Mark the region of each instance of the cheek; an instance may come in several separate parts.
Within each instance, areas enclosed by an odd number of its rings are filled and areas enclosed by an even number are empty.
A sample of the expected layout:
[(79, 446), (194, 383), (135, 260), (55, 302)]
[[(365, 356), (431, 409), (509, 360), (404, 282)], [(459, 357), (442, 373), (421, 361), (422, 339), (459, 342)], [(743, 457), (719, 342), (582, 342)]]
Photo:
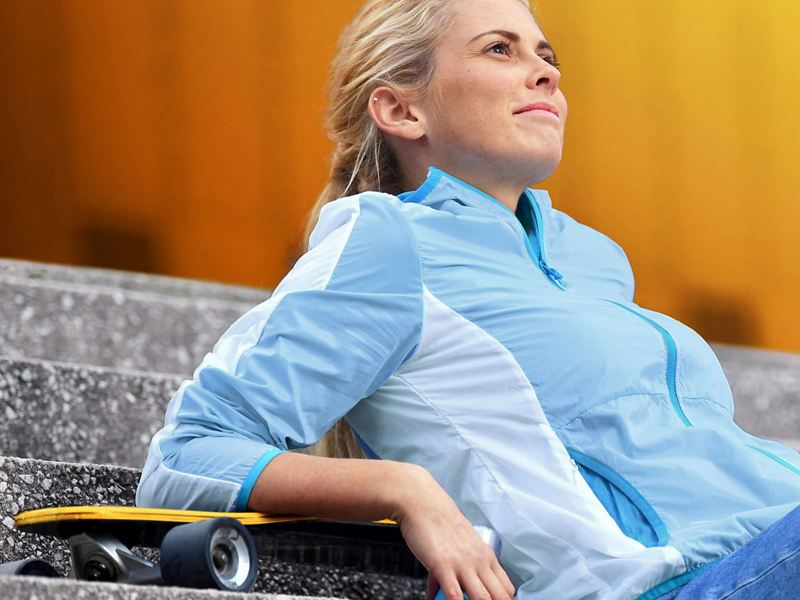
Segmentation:
[(497, 118), (498, 114), (505, 114), (509, 107), (509, 99), (513, 97), (515, 88), (513, 82), (492, 72), (479, 69), (475, 70), (467, 69), (457, 77), (451, 77), (442, 82), (440, 93), (442, 100), (442, 108), (463, 113), (472, 119), (482, 114), (493, 114), (493, 118)]
[(566, 98), (563, 93), (559, 91), (559, 97), (558, 106), (560, 113), (563, 117), (563, 121), (565, 122), (567, 118), (568, 112), (568, 104)]
[(497, 115), (483, 94), (466, 80), (452, 82), (443, 92), (435, 114), (433, 126), (443, 136), (451, 140), (469, 140), (485, 135), (488, 128), (497, 127)]

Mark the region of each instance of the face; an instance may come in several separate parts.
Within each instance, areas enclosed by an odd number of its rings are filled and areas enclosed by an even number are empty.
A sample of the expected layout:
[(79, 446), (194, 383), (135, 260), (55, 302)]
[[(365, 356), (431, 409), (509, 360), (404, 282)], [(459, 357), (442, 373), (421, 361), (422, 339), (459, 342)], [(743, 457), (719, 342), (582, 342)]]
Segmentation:
[(490, 172), (495, 177), (530, 185), (549, 176), (560, 162), (563, 144), (567, 107), (566, 99), (558, 86), (560, 76), (555, 55), (529, 11), (519, 0), (458, 0), (454, 25), (440, 42), (436, 52), (436, 67), (431, 93), (420, 105), (426, 128), (425, 134), (430, 163), (455, 173)]

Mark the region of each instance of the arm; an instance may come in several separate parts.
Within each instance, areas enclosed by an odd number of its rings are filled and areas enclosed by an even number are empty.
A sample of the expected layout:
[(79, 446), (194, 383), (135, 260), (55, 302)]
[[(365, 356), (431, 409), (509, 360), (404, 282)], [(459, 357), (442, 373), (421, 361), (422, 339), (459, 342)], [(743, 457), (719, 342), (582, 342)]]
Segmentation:
[(389, 518), (397, 522), (410, 549), (430, 572), (429, 599), (437, 589), (433, 581), (440, 582), (447, 600), (462, 600), (462, 588), (472, 600), (510, 600), (515, 592), (513, 586), (492, 552), (483, 542), (449, 496), (423, 468), (415, 465), (391, 461), (337, 459), (285, 453), (272, 460), (256, 482), (247, 507), (252, 510), (281, 514), (295, 513), (345, 520), (365, 521)]
[[(411, 549), (448, 592), (447, 600), (461, 600), (459, 582), (474, 600), (504, 600), (505, 573), (450, 498), (427, 471), (417, 466), (398, 462), (330, 459), (285, 452), (313, 444), (361, 399), (370, 395), (413, 353), (421, 335), (423, 312), (423, 283), (417, 249), (407, 222), (392, 197), (364, 195), (338, 201), (324, 207), (311, 240), (312, 251), (303, 256), (276, 290), (272, 298), (243, 317), (228, 330), (168, 410), (163, 442), (155, 439), (155, 456), (161, 455), (171, 474), (171, 487), (149, 485), (166, 498), (158, 503), (218, 510), (253, 510), (358, 520), (394, 519)], [(197, 490), (190, 496), (191, 485), (182, 485), (181, 473), (195, 473), (203, 477), (187, 480)]]

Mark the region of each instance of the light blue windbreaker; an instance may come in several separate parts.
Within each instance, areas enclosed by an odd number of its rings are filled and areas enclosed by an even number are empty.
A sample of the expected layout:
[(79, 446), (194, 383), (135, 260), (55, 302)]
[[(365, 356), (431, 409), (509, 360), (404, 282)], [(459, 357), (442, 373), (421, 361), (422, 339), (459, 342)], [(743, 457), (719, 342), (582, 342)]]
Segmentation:
[(256, 479), (275, 454), (314, 443), (341, 417), (345, 417), (370, 455), (424, 465), (450, 494), (470, 521), (497, 530), (503, 544), (502, 562), (518, 589), (518, 599), (651, 599), (689, 580), (699, 569), (734, 551), (800, 503), (800, 456), (784, 446), (748, 435), (734, 424), (731, 391), (713, 351), (694, 331), (674, 320), (633, 303), (633, 275), (622, 249), (607, 237), (552, 208), (547, 192), (527, 189), (516, 213), (469, 185), (432, 167), (421, 188), (399, 197), (370, 192), (337, 200), (323, 207), (310, 247), (269, 299), (235, 322), (170, 401), (163, 429), (154, 436), (137, 494), (138, 505), (215, 510), (244, 510)]

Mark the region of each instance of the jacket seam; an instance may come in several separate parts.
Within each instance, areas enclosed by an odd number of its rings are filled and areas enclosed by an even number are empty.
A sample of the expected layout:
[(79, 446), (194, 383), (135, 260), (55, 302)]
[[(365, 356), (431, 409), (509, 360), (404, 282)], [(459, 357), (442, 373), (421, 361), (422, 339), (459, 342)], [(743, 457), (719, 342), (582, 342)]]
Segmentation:
[(707, 396), (702, 396), (684, 395), (683, 398), (685, 400), (702, 400), (719, 408), (726, 414), (728, 413), (728, 408), (723, 405), (714, 399)]
[(512, 507), (514, 511), (520, 519), (535, 525), (517, 505), (513, 498), (506, 492), (498, 480), (490, 466), (486, 462), (481, 451), (468, 442), (459, 429), (447, 415), (443, 413), (435, 406), (412, 384), (400, 375), (394, 376), (410, 389), (428, 406), (442, 419), (449, 425), (468, 450), (468, 452), (478, 460), (500, 495), (505, 499), (507, 506)]
[[(496, 488), (498, 493), (505, 501), (507, 506), (514, 511), (521, 522), (529, 523), (535, 527), (536, 523), (518, 506), (513, 497), (506, 492), (491, 468), (487, 463), (482, 452), (470, 443), (466, 439), (459, 429), (448, 416), (431, 403), (421, 392), (402, 375), (394, 374), (396, 378), (410, 389), (423, 402), (433, 410), (436, 415), (448, 424), (466, 447), (469, 453), (475, 457), (483, 468), (492, 483)], [(511, 351), (496, 338), (481, 328), (475, 323), (466, 319), (462, 315), (455, 313), (497, 343), (509, 356), (527, 383), (528, 394), (533, 393), (535, 399), (535, 387), (524, 375), (524, 371), (516, 358)], [(567, 452), (546, 414), (542, 408), (544, 421), (535, 423), (537, 427), (549, 428), (555, 442), (561, 444), (562, 448)], [(569, 552), (580, 554), (575, 547), (563, 541)], [(436, 296), (428, 290), (432, 297), (438, 300)], [(448, 306), (449, 310), (454, 310)]]
[(662, 392), (635, 392), (621, 395), (616, 395), (601, 401), (586, 408), (562, 425), (553, 426), (553, 430), (562, 430), (566, 428), (575, 421), (582, 419), (585, 414), (610, 402), (626, 398), (640, 396), (654, 397), (669, 400), (669, 395)]
[[(356, 203), (357, 209), (354, 216), (353, 214), (346, 226), (348, 230), (348, 233), (346, 238), (338, 250), (338, 255), (334, 264), (327, 276), (324, 283), (320, 289), (326, 291), (330, 283), (340, 264), (342, 256), (343, 256), (351, 240), (352, 235), (356, 225), (362, 213), (361, 198), (358, 196)], [(324, 237), (320, 242), (321, 244), (324, 240)]]
[(413, 350), (401, 363), (397, 368), (411, 361), (416, 356), (419, 351), (425, 329), (426, 305), (424, 294), (425, 289), (427, 289), (423, 275), (422, 262), (419, 251), (417, 239), (410, 224), (402, 213), (400, 217), (406, 225), (406, 233), (410, 241), (413, 253), (416, 259), (419, 276), (420, 326), (415, 346)]

